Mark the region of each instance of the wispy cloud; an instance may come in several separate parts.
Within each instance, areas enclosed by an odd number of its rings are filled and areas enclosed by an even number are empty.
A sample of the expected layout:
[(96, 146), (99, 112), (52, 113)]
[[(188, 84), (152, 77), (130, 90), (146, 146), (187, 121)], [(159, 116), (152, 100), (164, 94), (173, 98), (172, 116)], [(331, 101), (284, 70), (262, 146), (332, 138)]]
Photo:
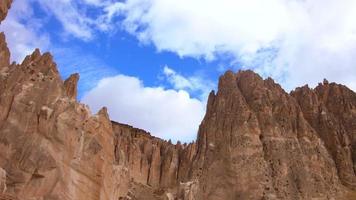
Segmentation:
[(88, 53), (82, 54), (83, 50), (79, 48), (73, 47), (71, 48), (67, 47), (52, 47), (51, 51), (55, 57), (55, 61), (59, 64), (59, 69), (64, 79), (71, 75), (69, 74), (76, 73), (80, 73), (79, 88), (79, 98), (81, 98), (84, 92), (86, 92), (93, 88), (98, 84), (100, 80), (106, 77), (110, 77), (115, 75), (119, 72), (113, 67), (108, 65), (102, 60), (96, 56), (92, 54)]
[(178, 73), (174, 70), (168, 66), (166, 64), (163, 69), (163, 74), (166, 80), (172, 85), (174, 89), (181, 90), (186, 90), (190, 92), (191, 93), (198, 93), (200, 99), (206, 101), (209, 93), (210, 93), (210, 91), (216, 88), (216, 85), (209, 79), (204, 79), (201, 75), (197, 75), (186, 77)]
[(14, 1), (6, 19), (0, 26), (0, 31), (4, 31), (6, 35), (8, 45), (11, 50), (11, 59), (14, 61), (21, 62), (25, 56), (29, 54), (36, 48), (40, 48), (43, 50), (47, 50), (50, 44), (50, 39), (49, 35), (45, 32), (41, 32), (42, 24), (43, 24), (42, 20), (35, 17), (33, 13), (33, 9), (30, 4), (28, 0), (21, 1), (17, 0), (18, 1)]
[(355, 86), (356, 62), (355, 52), (356, 46), (356, 0), (343, 0), (339, 1), (329, 0), (272, 0), (268, 1), (260, 0), (238, 0), (234, 1), (226, 0), (217, 1), (195, 0), (127, 0), (117, 7), (116, 12), (124, 17), (123, 24), (126, 30), (137, 37), (143, 43), (152, 43), (161, 51), (169, 51), (174, 52), (181, 56), (187, 56), (199, 58), (203, 57), (207, 60), (217, 59), (222, 54), (231, 54), (237, 62), (243, 65), (239, 67), (254, 69), (266, 76), (272, 76), (281, 82), (288, 89), (306, 83), (314, 85), (324, 77), (333, 81), (337, 81), (351, 86)]
[[(62, 29), (60, 32), (63, 37), (73, 37), (85, 41), (90, 41), (95, 38), (97, 32), (108, 32), (118, 28), (113, 21), (113, 17), (117, 15), (116, 8), (117, 3), (114, 3), (113, 0), (36, 0), (15, 0), (10, 12), (10, 16), (6, 19), (7, 25), (5, 29), (9, 30), (8, 32), (15, 30), (20, 30), (27, 32), (29, 34), (39, 34), (39, 31), (34, 29), (37, 27), (45, 24), (44, 20), (37, 19), (38, 22), (27, 26), (25, 23), (36, 20), (34, 13), (34, 5), (38, 5), (37, 9), (41, 9), (48, 17), (52, 17), (58, 21)], [(18, 26), (25, 26), (22, 29)], [(47, 30), (41, 30), (45, 33)]]

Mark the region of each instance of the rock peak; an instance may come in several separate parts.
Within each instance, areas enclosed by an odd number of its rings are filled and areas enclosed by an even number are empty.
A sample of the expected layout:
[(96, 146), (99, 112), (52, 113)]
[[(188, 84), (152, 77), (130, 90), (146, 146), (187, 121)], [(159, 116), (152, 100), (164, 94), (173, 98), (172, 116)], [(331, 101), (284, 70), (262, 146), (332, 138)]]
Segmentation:
[(77, 96), (77, 86), (79, 79), (79, 74), (77, 73), (70, 75), (70, 77), (69, 77), (65, 80), (64, 85), (66, 93), (70, 99), (72, 99), (76, 100)]
[(10, 53), (8, 48), (7, 45), (5, 37), (5, 35), (2, 31), (2, 33), (0, 33), (0, 69), (6, 67), (10, 65)]
[[(326, 199), (355, 200), (356, 187), (356, 93), (344, 86), (335, 83), (320, 85), (314, 89), (306, 87), (298, 88), (288, 94), (276, 83), (271, 79), (264, 80), (257, 74), (249, 70), (236, 73), (228, 71), (220, 77), (218, 91), (210, 93), (205, 117), (200, 126), (196, 142), (183, 145), (179, 142), (175, 144), (152, 136), (146, 131), (127, 125), (110, 121), (107, 110), (104, 106), (96, 115), (92, 115), (88, 107), (76, 101), (79, 75), (73, 74), (63, 82), (51, 55), (47, 53), (43, 54), (37, 49), (21, 63), (7, 68), (9, 57), (4, 35), (0, 36), (0, 199), (105, 200), (123, 199), (150, 200), (176, 199), (183, 200), (233, 200), (237, 199), (260, 200), (275, 200), (279, 199), (294, 200)], [(0, 0), (0, 17), (7, 12), (10, 0)]]
[(324, 78), (323, 80), (323, 84), (326, 85), (330, 84), (329, 83), (329, 81), (328, 80)]

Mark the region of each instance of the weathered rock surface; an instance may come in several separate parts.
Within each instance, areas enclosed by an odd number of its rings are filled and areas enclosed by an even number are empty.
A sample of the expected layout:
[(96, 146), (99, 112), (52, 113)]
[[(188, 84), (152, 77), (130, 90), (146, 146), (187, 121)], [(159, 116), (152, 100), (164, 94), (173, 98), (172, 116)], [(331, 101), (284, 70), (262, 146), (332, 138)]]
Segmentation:
[(237, 74), (228, 72), (220, 78), (218, 94), (211, 93), (208, 103), (207, 113), (200, 127), (197, 144), (197, 158), (193, 169), (200, 178), (199, 199), (330, 199), (343, 191), (335, 166), (334, 161), (325, 147), (324, 142), (304, 117), (303, 112), (295, 98), (284, 92), (282, 88), (271, 79), (264, 80), (256, 74), (250, 71), (242, 71)]
[(4, 68), (0, 77), (0, 113), (0, 167), (4, 169), (6, 174), (6, 194), (11, 194), (20, 199), (115, 199), (121, 189), (118, 185), (120, 176), (123, 171), (115, 164), (114, 149), (114, 137), (110, 120), (104, 110), (93, 116), (85, 105), (80, 104), (73, 100), (73, 94), (67, 95), (67, 88), (59, 76), (58, 72), (50, 54), (41, 54), (37, 49), (32, 55), (27, 57), (21, 65), (14, 65)]
[[(0, 38), (0, 199), (37, 200), (200, 200), (261, 200), (285, 199), (290, 200), (352, 200), (356, 199), (356, 93), (343, 86), (325, 81), (313, 90), (305, 86), (297, 89), (289, 94), (271, 79), (264, 80), (252, 71), (227, 72), (220, 78), (218, 92), (210, 92), (206, 115), (200, 126), (196, 142), (189, 144), (174, 144), (152, 136), (145, 131), (131, 126), (110, 121), (105, 107), (93, 116), (88, 107), (77, 102), (77, 85), (80, 75), (74, 74), (63, 82), (50, 53), (43, 54), (37, 49), (20, 64), (10, 63), (10, 53), (7, 47), (5, 36), (2, 32)], [(0, 19), (4, 18), (12, 1), (2, 0), (0, 4)]]
[[(165, 191), (165, 189), (176, 194), (181, 181), (182, 182), (188, 181), (190, 177), (188, 173), (193, 159), (195, 155), (196, 149), (195, 143), (189, 144), (179, 144), (174, 145), (168, 142), (152, 136), (143, 130), (132, 127), (128, 125), (113, 122), (113, 127), (116, 139), (115, 140), (115, 156), (117, 163), (128, 167), (129, 171), (129, 176), (134, 183), (148, 186), (154, 191)], [(161, 193), (166, 194), (165, 192)]]
[(115, 164), (114, 145), (114, 135), (111, 123), (104, 108), (97, 115), (91, 115), (89, 108), (75, 101), (77, 75), (71, 76), (64, 84), (49, 53), (41, 54), (37, 48), (32, 55), (26, 57), (21, 64), (9, 64), (8, 50), (2, 33), (0, 40), (0, 118), (0, 187), (1, 198), (10, 199), (49, 199), (53, 200), (78, 199), (118, 199), (121, 193), (126, 194), (127, 190), (119, 183), (126, 173), (121, 166)]
[(302, 87), (297, 89), (291, 93), (298, 102), (304, 114), (305, 118), (318, 134), (318, 135), (324, 142), (325, 146), (328, 150), (336, 165), (339, 177), (343, 184), (351, 188), (356, 189), (356, 94), (345, 86), (333, 83), (329, 83), (325, 80), (323, 84), (319, 84), (315, 89), (311, 89), (307, 86)]

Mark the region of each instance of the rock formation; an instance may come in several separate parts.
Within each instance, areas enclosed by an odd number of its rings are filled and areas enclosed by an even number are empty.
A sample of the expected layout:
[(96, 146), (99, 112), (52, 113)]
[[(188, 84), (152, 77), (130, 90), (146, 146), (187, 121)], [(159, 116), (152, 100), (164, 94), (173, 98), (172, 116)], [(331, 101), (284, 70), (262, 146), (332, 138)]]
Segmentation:
[[(308, 200), (312, 199), (325, 200), (356, 200), (356, 93), (344, 86), (325, 81), (314, 89), (305, 86), (297, 89), (288, 94), (270, 78), (264, 80), (252, 71), (226, 72), (220, 79), (217, 93), (211, 91), (207, 105), (207, 112), (200, 126), (196, 142), (190, 144), (172, 143), (152, 136), (145, 131), (131, 126), (111, 121), (105, 107), (93, 116), (88, 107), (76, 101), (78, 74), (72, 75), (63, 82), (50, 53), (41, 54), (38, 48), (20, 64), (10, 63), (10, 53), (7, 47), (5, 36), (2, 32), (0, 38), (0, 199), (35, 200), (231, 200), (239, 199), (246, 200), (275, 200), (279, 199), (294, 200)], [(2, 0), (0, 4), (0, 20), (4, 18), (10, 5), (11, 0)]]
[(351, 188), (356, 189), (356, 94), (345, 86), (333, 83), (328, 83), (325, 79), (323, 84), (319, 84), (315, 89), (311, 89), (307, 86), (295, 89), (291, 94), (296, 99), (302, 110), (305, 118), (317, 133), (319, 137), (323, 140), (326, 147), (335, 163), (339, 177), (343, 184)]
[(1, 0), (0, 5), (0, 23), (4, 20), (7, 14), (9, 8), (10, 8), (12, 1), (13, 0)]

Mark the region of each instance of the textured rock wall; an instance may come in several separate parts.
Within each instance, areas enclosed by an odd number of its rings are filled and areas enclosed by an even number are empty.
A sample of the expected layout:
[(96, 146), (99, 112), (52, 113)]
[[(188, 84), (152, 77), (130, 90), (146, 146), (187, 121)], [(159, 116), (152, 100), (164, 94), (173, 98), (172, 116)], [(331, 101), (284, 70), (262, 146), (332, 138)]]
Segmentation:
[[(10, 53), (7, 47), (5, 36), (2, 32), (0, 38), (0, 199), (39, 200), (144, 200), (210, 200), (261, 199), (268, 200), (279, 199), (294, 200), (327, 199), (350, 200), (356, 199), (356, 93), (343, 86), (325, 81), (313, 90), (306, 86), (297, 89), (289, 94), (271, 79), (264, 80), (252, 71), (242, 71), (236, 74), (228, 70), (220, 79), (218, 93), (210, 92), (206, 115), (200, 126), (196, 143), (189, 144), (174, 144), (152, 136), (143, 130), (111, 121), (105, 108), (92, 116), (87, 106), (77, 102), (77, 83), (80, 75), (74, 74), (63, 82), (50, 53), (41, 54), (37, 49), (20, 64), (10, 63)], [(0, 22), (5, 16), (12, 1), (2, 0), (0, 4)]]
[(189, 144), (179, 144), (174, 145), (170, 142), (164, 141), (151, 135), (145, 131), (140, 129), (134, 128), (128, 125), (113, 122), (113, 127), (116, 139), (115, 140), (115, 157), (118, 164), (128, 166), (130, 177), (134, 183), (150, 186), (153, 190), (158, 191), (160, 188), (176, 194), (180, 184), (180, 182), (185, 182), (189, 180), (189, 170), (196, 151), (196, 147), (195, 143)]
[[(9, 64), (9, 58), (10, 54), (5, 41), (5, 36), (1, 32), (0, 37), (0, 199), (19, 199), (24, 200), (29, 199), (33, 200), (40, 199), (63, 200), (68, 199), (99, 199), (116, 200), (120, 196), (126, 195), (128, 187), (123, 180), (128, 180), (127, 171), (123, 170), (124, 166), (116, 165), (114, 151), (114, 136), (111, 123), (104, 108), (98, 114), (92, 115), (87, 107), (76, 102), (76, 92), (78, 75), (73, 75), (63, 83), (50, 53), (41, 54), (37, 49), (20, 64)], [(3, 19), (9, 6), (8, 1), (0, 1), (0, 14)]]
[(264, 80), (256, 74), (250, 71), (236, 73), (228, 72), (220, 78), (218, 94), (210, 93), (207, 112), (199, 131), (198, 141), (198, 156), (195, 162), (195, 174), (200, 177), (200, 193), (199, 199), (305, 199), (319, 198), (326, 199), (339, 193), (339, 181), (333, 160), (324, 146), (322, 141), (314, 130), (304, 118), (301, 110), (296, 100), (284, 91), (270, 79)]
[(311, 89), (307, 86), (302, 87), (297, 89), (291, 93), (299, 103), (305, 117), (324, 142), (326, 147), (334, 161), (338, 170), (338, 174), (343, 184), (351, 188), (356, 189), (356, 117), (356, 94), (345, 86), (333, 83), (329, 83), (325, 80), (323, 84), (319, 84), (315, 89)]
[(0, 167), (6, 172), (6, 194), (13, 195), (21, 199), (116, 199), (120, 192), (120, 177), (125, 175), (120, 166), (115, 164), (114, 149), (114, 138), (111, 123), (104, 108), (98, 114), (93, 116), (85, 105), (77, 103), (72, 88), (76, 88), (77, 79), (69, 78), (65, 85), (62, 81), (50, 54), (41, 54), (37, 49), (32, 55), (27, 57), (20, 66), (15, 64), (1, 68), (0, 83), (0, 137)]

